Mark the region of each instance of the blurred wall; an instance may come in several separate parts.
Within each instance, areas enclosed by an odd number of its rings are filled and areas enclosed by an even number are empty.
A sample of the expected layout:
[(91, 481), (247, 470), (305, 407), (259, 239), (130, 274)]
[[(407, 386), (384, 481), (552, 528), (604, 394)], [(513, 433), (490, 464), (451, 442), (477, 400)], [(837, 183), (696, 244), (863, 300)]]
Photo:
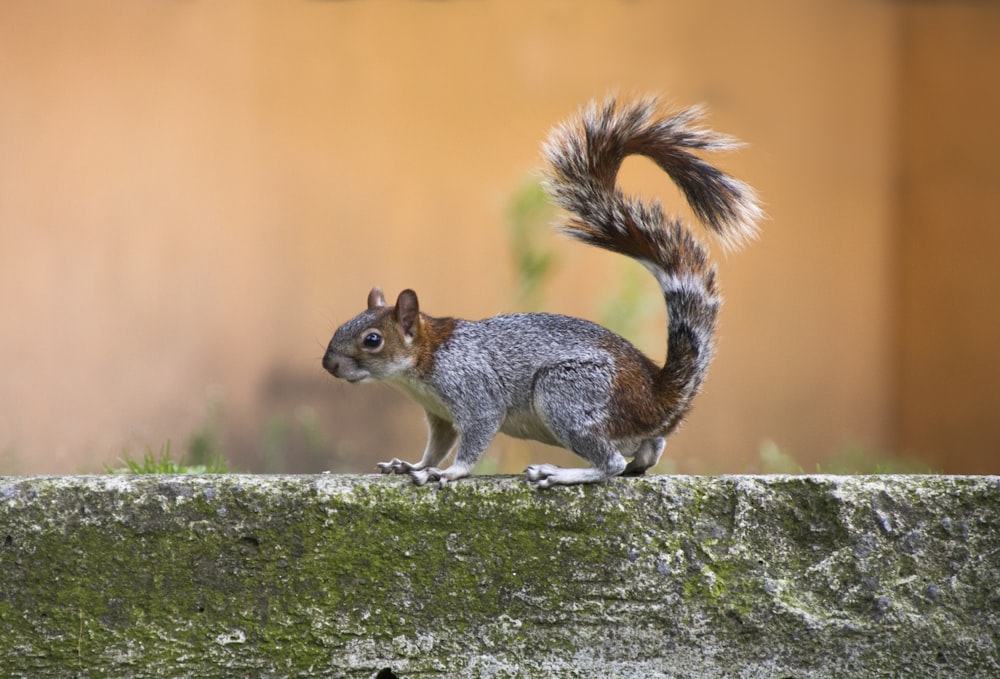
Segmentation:
[[(369, 287), (417, 288), (426, 312), (476, 318), (516, 308), (505, 220), (507, 202), (539, 165), (538, 146), (549, 128), (588, 99), (609, 92), (664, 92), (674, 103), (707, 103), (712, 126), (748, 141), (748, 149), (713, 160), (759, 189), (769, 215), (760, 241), (734, 256), (718, 253), (725, 298), (717, 362), (687, 425), (668, 445), (669, 470), (704, 472), (753, 470), (762, 440), (774, 440), (809, 470), (847, 444), (889, 452), (904, 444), (947, 470), (950, 458), (934, 455), (935, 440), (905, 426), (910, 383), (900, 377), (922, 359), (906, 359), (910, 315), (898, 311), (909, 281), (898, 241), (912, 212), (900, 199), (899, 176), (921, 129), (904, 106), (923, 85), (921, 50), (944, 49), (931, 34), (934, 19), (892, 2), (851, 1), (575, 2), (164, 2), (14, 0), (0, 5), (0, 464), (22, 472), (75, 472), (170, 439), (179, 448), (201, 429), (220, 439), (237, 466), (253, 470), (366, 470), (385, 456), (417, 457), (424, 444), (421, 411), (386, 387), (341, 385), (323, 374), (318, 361), (334, 327), (361, 309)], [(628, 271), (621, 258), (553, 238), (559, 264), (543, 308), (593, 318)], [(628, 161), (622, 176), (627, 188), (679, 206), (675, 190), (649, 163)], [(493, 469), (518, 470), (528, 459), (568, 459), (550, 451), (499, 440), (489, 462)], [(642, 346), (659, 358), (663, 351), (661, 310), (651, 320)], [(996, 74), (996, 52), (976, 72)], [(995, 15), (993, 8), (974, 3), (963, 11)], [(959, 24), (950, 40), (966, 39)]]
[(902, 72), (900, 256), (899, 384), (899, 448), (931, 461), (934, 466), (957, 472), (1000, 471), (1000, 265), (1000, 171), (996, 162), (1000, 143), (1000, 3), (916, 3), (903, 15), (902, 34), (908, 57)]

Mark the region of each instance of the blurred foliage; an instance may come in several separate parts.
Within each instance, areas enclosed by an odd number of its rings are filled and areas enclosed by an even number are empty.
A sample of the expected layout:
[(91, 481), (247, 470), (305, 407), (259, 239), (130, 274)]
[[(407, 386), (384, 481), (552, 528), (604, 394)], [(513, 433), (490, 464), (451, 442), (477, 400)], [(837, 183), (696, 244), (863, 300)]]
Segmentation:
[(141, 457), (137, 457), (124, 449), (119, 460), (120, 466), (115, 467), (105, 464), (106, 473), (123, 474), (205, 474), (228, 473), (229, 463), (223, 453), (221, 430), (223, 419), (223, 412), (221, 401), (215, 399), (208, 407), (203, 424), (188, 436), (184, 452), (179, 458), (175, 459), (172, 453), (172, 443), (169, 439), (160, 449), (159, 453), (155, 453), (149, 446)]
[(765, 474), (788, 474), (799, 475), (809, 473), (841, 475), (890, 474), (931, 474), (936, 472), (925, 465), (915, 461), (871, 450), (858, 444), (848, 444), (834, 451), (818, 464), (813, 472), (807, 472), (790, 452), (781, 448), (773, 440), (765, 440), (759, 445), (758, 457), (759, 461), (754, 471)]
[(228, 472), (228, 463), (219, 455), (204, 462), (193, 462), (189, 450), (187, 455), (180, 461), (175, 461), (171, 455), (171, 444), (169, 440), (160, 450), (158, 454), (154, 454), (152, 449), (148, 448), (142, 458), (136, 458), (123, 449), (120, 460), (121, 466), (115, 468), (105, 465), (106, 473), (119, 474), (215, 474)]
[[(265, 473), (309, 472), (331, 469), (340, 458), (334, 450), (332, 455), (326, 443), (321, 424), (313, 408), (303, 405), (291, 416), (275, 415), (268, 420), (258, 447), (259, 470)], [(123, 449), (118, 466), (104, 465), (106, 473), (143, 474), (227, 473), (230, 464), (223, 452), (221, 429), (222, 424), (221, 407), (214, 404), (210, 409), (204, 424), (188, 437), (185, 450), (178, 460), (173, 457), (170, 440), (156, 454), (150, 447), (140, 458)]]
[(222, 444), (220, 432), (223, 419), (223, 413), (221, 403), (217, 400), (210, 403), (203, 425), (189, 436), (186, 447), (185, 464), (195, 467), (204, 466), (211, 466), (214, 462), (223, 458)]
[[(266, 426), (260, 448), (260, 456), (264, 473), (288, 473), (294, 465), (297, 471), (331, 470), (331, 463), (335, 463), (340, 457), (335, 453), (331, 456), (323, 434), (322, 426), (313, 408), (306, 406), (299, 406), (291, 417), (283, 415), (275, 415), (271, 417)], [(289, 459), (289, 454), (292, 450), (296, 451), (302, 459), (296, 462)]]
[[(541, 183), (537, 181), (527, 181), (510, 198), (506, 209), (509, 245), (517, 279), (516, 308), (520, 311), (536, 311), (541, 308), (545, 289), (553, 271), (556, 259), (552, 249), (545, 244), (552, 231), (552, 223), (555, 212)], [(662, 311), (663, 302), (661, 294), (651, 292), (648, 271), (638, 263), (629, 260), (622, 262), (620, 275), (616, 285), (611, 281), (607, 287), (612, 291), (597, 303), (598, 322), (619, 335), (633, 339), (639, 347), (651, 344), (653, 339), (645, 336), (644, 328), (651, 317)]]
[(607, 328), (631, 341), (642, 349), (654, 343), (648, 332), (648, 321), (654, 316), (663, 312), (664, 302), (662, 295), (658, 293), (651, 293), (647, 284), (651, 279), (649, 272), (641, 265), (635, 262), (628, 261), (623, 263), (618, 286), (599, 303), (599, 322)]
[(552, 250), (542, 243), (549, 231), (549, 227), (554, 211), (541, 184), (536, 181), (529, 181), (516, 191), (508, 202), (506, 210), (507, 230), (511, 255), (517, 279), (516, 301), (518, 310), (531, 311), (540, 309), (545, 285), (550, 278), (555, 260)]

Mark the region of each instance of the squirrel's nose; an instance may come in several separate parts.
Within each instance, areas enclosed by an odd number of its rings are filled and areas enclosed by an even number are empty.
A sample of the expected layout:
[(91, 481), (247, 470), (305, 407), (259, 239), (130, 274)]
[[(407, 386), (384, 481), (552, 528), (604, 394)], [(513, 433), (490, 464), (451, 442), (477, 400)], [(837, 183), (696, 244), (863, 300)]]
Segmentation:
[(324, 368), (335, 377), (340, 377), (339, 372), (341, 368), (341, 362), (336, 354), (328, 350), (324, 356), (322, 363)]

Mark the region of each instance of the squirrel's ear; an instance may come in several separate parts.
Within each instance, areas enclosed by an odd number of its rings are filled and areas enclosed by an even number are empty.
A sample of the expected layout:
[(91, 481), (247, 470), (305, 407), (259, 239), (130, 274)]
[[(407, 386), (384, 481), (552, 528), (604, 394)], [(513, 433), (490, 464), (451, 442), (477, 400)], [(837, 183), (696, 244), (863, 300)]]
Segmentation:
[(401, 292), (397, 299), (395, 310), (396, 319), (404, 335), (408, 338), (412, 338), (416, 332), (419, 319), (419, 305), (416, 293), (412, 289), (408, 289)]
[(377, 308), (384, 307), (386, 304), (385, 298), (381, 288), (376, 286), (372, 288), (368, 296), (367, 305), (368, 310), (372, 310)]

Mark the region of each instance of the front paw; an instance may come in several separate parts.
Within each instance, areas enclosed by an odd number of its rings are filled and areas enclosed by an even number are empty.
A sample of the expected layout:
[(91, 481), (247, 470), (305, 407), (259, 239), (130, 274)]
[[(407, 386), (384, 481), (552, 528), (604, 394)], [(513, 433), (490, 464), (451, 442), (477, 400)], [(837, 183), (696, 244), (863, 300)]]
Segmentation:
[(442, 489), (449, 482), (466, 476), (470, 473), (467, 468), (460, 466), (454, 465), (444, 470), (434, 467), (429, 467), (425, 469), (413, 469), (408, 472), (415, 485), (422, 486), (430, 482), (437, 482)]
[(381, 474), (407, 474), (419, 469), (418, 465), (406, 462), (394, 457), (391, 461), (377, 463), (377, 467)]
[(438, 468), (432, 467), (424, 469), (413, 469), (408, 472), (415, 486), (423, 486), (430, 482), (437, 482), (440, 487), (444, 487), (450, 479), (444, 471)]

